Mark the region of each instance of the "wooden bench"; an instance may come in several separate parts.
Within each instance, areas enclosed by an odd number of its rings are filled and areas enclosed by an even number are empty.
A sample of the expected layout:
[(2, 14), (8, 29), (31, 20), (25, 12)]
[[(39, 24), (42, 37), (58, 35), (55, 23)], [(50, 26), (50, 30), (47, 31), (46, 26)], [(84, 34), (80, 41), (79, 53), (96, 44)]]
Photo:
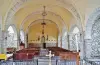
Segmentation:
[(73, 53), (75, 52), (71, 53), (73, 52), (63, 52), (59, 54), (60, 58), (63, 60), (72, 60), (76, 61), (76, 65), (80, 65), (79, 64), (80, 57), (78, 52)]

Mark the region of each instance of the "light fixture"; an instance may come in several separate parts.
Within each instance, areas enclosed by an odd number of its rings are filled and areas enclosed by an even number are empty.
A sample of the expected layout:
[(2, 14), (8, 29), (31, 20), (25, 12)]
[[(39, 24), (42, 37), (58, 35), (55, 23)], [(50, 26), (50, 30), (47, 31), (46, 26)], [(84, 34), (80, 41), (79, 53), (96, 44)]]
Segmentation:
[(45, 19), (45, 17), (47, 14), (45, 10), (45, 6), (43, 6), (44, 10), (42, 13), (43, 21), (41, 24), (42, 26), (42, 36), (43, 37), (39, 36), (38, 35), (38, 40), (40, 40), (40, 37), (41, 37), (41, 43), (45, 43), (45, 40), (48, 40), (48, 34), (46, 38), (44, 32), (45, 34), (44, 29), (44, 28), (46, 24)]

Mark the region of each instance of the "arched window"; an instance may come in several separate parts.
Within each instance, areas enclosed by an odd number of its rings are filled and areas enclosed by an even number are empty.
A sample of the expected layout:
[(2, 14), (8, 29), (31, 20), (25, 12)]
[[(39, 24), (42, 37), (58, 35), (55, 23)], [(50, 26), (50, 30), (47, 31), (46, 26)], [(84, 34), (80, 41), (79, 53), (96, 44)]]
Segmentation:
[(13, 28), (12, 27), (11, 25), (8, 29), (9, 34), (13, 34), (14, 32)]
[(22, 29), (20, 32), (20, 41), (23, 43), (25, 43), (24, 31)]
[(17, 33), (15, 28), (13, 27), (15, 26), (9, 26), (8, 30), (6, 31), (8, 31), (7, 34), (7, 48), (12, 47), (18, 48), (17, 47)]
[(68, 44), (67, 31), (65, 27), (64, 27), (62, 31), (62, 48), (67, 49), (68, 49)]
[(71, 36), (70, 46), (70, 50), (77, 51), (81, 50), (80, 49), (80, 32), (78, 28), (79, 27), (74, 27), (73, 31), (70, 33), (72, 33)]
[(79, 31), (78, 27), (75, 27), (72, 33), (75, 34), (79, 33)]

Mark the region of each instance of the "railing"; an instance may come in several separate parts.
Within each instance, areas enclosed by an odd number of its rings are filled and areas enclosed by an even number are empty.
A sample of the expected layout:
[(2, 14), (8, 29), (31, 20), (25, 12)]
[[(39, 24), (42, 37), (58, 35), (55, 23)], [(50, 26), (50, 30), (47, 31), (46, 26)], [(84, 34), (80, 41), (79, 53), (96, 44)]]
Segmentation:
[[(48, 60), (41, 59), (37, 59), (39, 60), (22, 60), (18, 61), (20, 60), (8, 61), (2, 61), (1, 60), (0, 65), (49, 65), (49, 60), (47, 59)], [(52, 60), (51, 63), (51, 65), (76, 65), (76, 61), (75, 60), (69, 61), (71, 60)], [(81, 61), (80, 60), (79, 65), (83, 65), (83, 61)]]
[(100, 65), (100, 59), (93, 59), (91, 60), (86, 60), (86, 65)]
[(2, 61), (1, 60), (0, 65), (38, 65), (36, 60), (19, 60), (21, 61), (17, 60), (13, 60), (15, 61)]

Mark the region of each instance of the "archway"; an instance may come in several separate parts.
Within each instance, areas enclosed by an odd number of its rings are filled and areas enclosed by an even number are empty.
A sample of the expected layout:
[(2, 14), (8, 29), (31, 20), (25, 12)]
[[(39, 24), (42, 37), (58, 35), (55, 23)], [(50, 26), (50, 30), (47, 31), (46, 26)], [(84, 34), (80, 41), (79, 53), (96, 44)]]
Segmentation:
[[(50, 20), (45, 19), (44, 22), (45, 20), (46, 25), (44, 27), (44, 33), (45, 39), (46, 47), (54, 47), (55, 45), (55, 48), (58, 44), (57, 45), (58, 41), (58, 37), (59, 31), (57, 24), (54, 22), (53, 22)], [(37, 21), (32, 23), (32, 24), (28, 26), (28, 30), (26, 31), (28, 35), (28, 45), (29, 47), (31, 43), (31, 47), (33, 43), (35, 45), (36, 47), (36, 45), (40, 47), (42, 47), (41, 41), (42, 43), (41, 39), (42, 40), (41, 36), (42, 38), (42, 31), (43, 33), (42, 29), (43, 31), (43, 26), (41, 24), (43, 20), (41, 19), (42, 20), (37, 20)]]

